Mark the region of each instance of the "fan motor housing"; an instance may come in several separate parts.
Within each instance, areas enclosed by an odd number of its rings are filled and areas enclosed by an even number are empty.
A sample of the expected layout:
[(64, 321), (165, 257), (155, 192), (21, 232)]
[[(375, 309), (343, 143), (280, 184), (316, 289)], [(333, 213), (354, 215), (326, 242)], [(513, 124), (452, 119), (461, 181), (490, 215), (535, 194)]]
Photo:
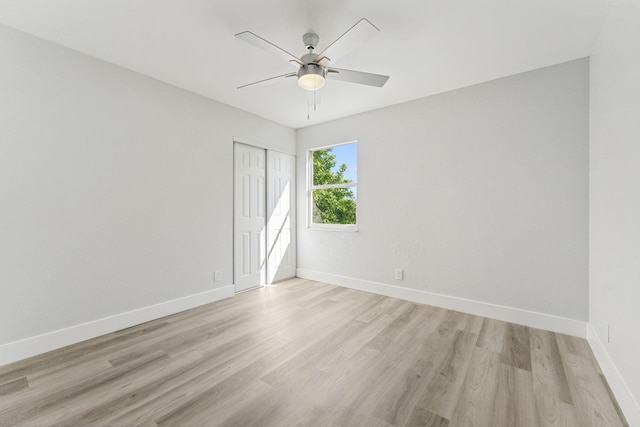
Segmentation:
[(317, 55), (314, 53), (311, 53), (303, 55), (300, 59), (303, 62), (306, 64), (317, 64), (313, 61), (316, 59)]

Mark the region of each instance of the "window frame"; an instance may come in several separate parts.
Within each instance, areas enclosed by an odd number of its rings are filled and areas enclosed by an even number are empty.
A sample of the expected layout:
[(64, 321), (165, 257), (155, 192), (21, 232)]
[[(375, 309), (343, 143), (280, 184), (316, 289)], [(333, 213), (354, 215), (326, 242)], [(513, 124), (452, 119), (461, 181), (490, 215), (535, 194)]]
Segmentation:
[(356, 166), (357, 168), (358, 150), (358, 140), (349, 141), (311, 148), (307, 150), (307, 228), (319, 230), (340, 231), (357, 231), (358, 224), (359, 210), (356, 196), (356, 224), (319, 224), (313, 222), (313, 191), (318, 190), (337, 188), (357, 188), (358, 184), (358, 178), (356, 172), (356, 182), (340, 184), (336, 184), (314, 185), (313, 154), (316, 151), (352, 144), (356, 144)]

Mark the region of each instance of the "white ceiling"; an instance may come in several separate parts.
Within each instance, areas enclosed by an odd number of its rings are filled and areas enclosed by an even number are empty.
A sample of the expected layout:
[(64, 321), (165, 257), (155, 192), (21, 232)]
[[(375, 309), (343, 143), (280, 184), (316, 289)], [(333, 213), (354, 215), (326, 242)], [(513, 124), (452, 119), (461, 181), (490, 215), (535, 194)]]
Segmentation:
[[(609, 9), (610, 0), (394, 0), (269, 0), (0, 0), (0, 22), (90, 55), (294, 128), (298, 128), (582, 57), (589, 55)], [(330, 80), (319, 92), (319, 104), (307, 120), (307, 93), (297, 86), (295, 79), (283, 79), (268, 85), (238, 91), (237, 86), (295, 70), (288, 63), (234, 37), (236, 33), (249, 30), (300, 56), (306, 53), (301, 38), (304, 33), (312, 31), (320, 35), (319, 50), (339, 36), (363, 16), (382, 30), (369, 43), (334, 63), (336, 67), (389, 75), (390, 79), (383, 89)]]

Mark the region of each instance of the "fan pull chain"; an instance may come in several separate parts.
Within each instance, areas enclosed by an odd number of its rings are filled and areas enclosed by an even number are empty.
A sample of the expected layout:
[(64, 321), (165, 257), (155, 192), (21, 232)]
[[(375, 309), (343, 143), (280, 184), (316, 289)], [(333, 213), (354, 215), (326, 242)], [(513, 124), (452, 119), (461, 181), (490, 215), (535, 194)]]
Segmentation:
[(311, 92), (313, 92), (313, 111), (317, 111), (317, 90), (307, 90), (307, 120), (310, 120), (310, 114), (311, 96)]

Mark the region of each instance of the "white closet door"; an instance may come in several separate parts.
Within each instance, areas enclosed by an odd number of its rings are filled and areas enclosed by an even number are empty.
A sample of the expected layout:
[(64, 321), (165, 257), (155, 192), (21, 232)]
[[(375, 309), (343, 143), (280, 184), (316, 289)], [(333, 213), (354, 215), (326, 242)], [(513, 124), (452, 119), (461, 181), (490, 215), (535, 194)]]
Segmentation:
[(266, 167), (265, 150), (238, 143), (234, 143), (235, 171), (235, 204), (234, 259), (234, 277), (236, 292), (242, 291), (260, 286), (265, 283), (266, 259), (265, 255), (266, 243), (266, 187), (265, 183), (266, 175)]
[(268, 164), (267, 175), (268, 179), (267, 194), (267, 283), (271, 283), (288, 278), (294, 277), (296, 273), (295, 244), (295, 156), (269, 150), (267, 154)]

